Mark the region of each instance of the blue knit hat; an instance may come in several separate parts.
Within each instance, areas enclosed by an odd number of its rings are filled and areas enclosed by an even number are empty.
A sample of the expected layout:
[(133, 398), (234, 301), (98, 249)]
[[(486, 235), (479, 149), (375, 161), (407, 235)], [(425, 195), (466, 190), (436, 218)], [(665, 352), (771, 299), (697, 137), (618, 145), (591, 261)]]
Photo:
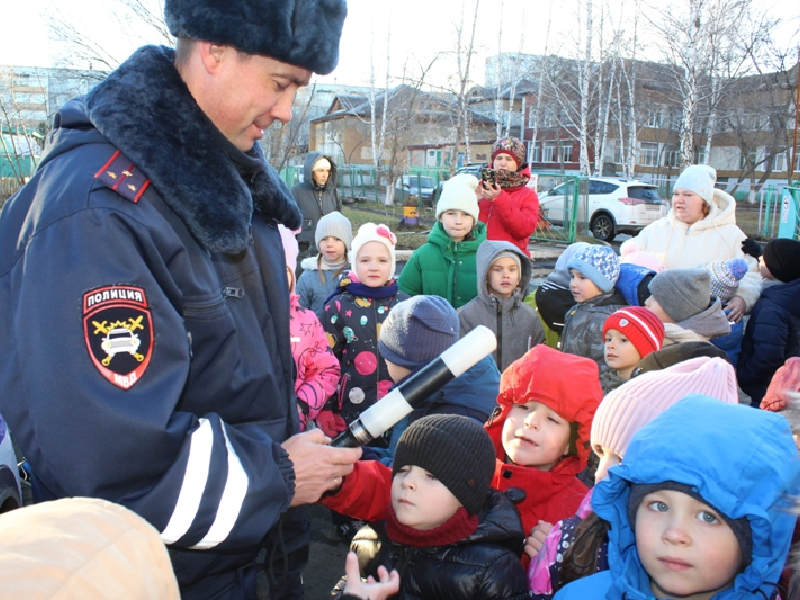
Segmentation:
[(378, 343), (379, 350), (383, 358), (399, 366), (414, 370), (426, 365), (458, 340), (459, 332), (459, 321), (456, 311), (444, 298), (434, 295), (419, 295), (398, 303), (391, 311), (382, 325)]
[(578, 250), (567, 263), (567, 269), (574, 269), (579, 271), (593, 282), (604, 294), (612, 291), (618, 279), (620, 271), (619, 260), (613, 249), (607, 246), (592, 245), (588, 247)]

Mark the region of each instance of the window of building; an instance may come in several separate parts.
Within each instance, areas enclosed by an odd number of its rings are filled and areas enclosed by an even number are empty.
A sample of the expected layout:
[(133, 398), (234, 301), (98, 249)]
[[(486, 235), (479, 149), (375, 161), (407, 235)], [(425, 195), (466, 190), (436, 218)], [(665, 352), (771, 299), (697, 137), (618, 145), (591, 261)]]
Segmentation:
[(658, 155), (658, 143), (651, 143), (641, 142), (639, 150), (639, 164), (645, 166), (656, 166)]
[(541, 158), (541, 144), (537, 142), (531, 149), (530, 162), (540, 162)]
[(756, 168), (757, 156), (757, 151), (756, 147), (752, 147), (748, 146), (741, 152), (740, 157), (740, 170), (748, 170), (752, 168)]
[(544, 109), (541, 118), (541, 126), (546, 127), (553, 127), (558, 126), (558, 120), (556, 112), (550, 109)]
[(545, 144), (543, 147), (543, 151), (542, 162), (547, 163), (554, 163), (558, 161), (556, 159), (557, 147), (555, 144)]
[(678, 150), (669, 150), (664, 153), (664, 166), (671, 167), (679, 167), (681, 160), (681, 152)]
[(648, 114), (646, 122), (644, 127), (656, 128), (660, 128), (662, 125), (662, 114), (660, 109), (652, 109), (648, 110)]
[(565, 163), (569, 163), (573, 162), (573, 148), (572, 143), (568, 145), (562, 145), (560, 148), (560, 162)]
[(529, 109), (528, 114), (528, 127), (533, 128), (537, 126), (537, 114), (542, 111), (536, 109), (535, 105)]
[(693, 151), (693, 160), (694, 164), (706, 164), (706, 146), (704, 145), (702, 146), (694, 146)]
[(776, 153), (773, 157), (772, 166), (772, 170), (778, 172), (787, 170), (787, 152), (782, 152), (780, 153)]

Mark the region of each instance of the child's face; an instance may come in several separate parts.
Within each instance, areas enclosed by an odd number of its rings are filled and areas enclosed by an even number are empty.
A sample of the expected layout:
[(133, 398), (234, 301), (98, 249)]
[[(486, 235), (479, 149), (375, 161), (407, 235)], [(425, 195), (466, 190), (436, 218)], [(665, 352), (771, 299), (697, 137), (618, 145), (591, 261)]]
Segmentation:
[(375, 241), (371, 241), (364, 244), (360, 249), (358, 253), (356, 267), (356, 274), (360, 282), (369, 287), (380, 287), (386, 284), (388, 280), (391, 267), (391, 257), (388, 248), (380, 242)]
[(472, 229), (474, 223), (474, 219), (471, 215), (459, 210), (448, 210), (440, 215), (439, 219), (444, 230), (451, 239), (456, 242), (463, 241)]
[(651, 294), (645, 302), (645, 306), (652, 312), (664, 323), (675, 323), (674, 319), (671, 318), (663, 309)]
[(624, 334), (617, 330), (613, 329), (609, 329), (604, 336), (604, 358), (605, 362), (610, 368), (618, 370), (623, 378), (629, 378), (631, 372), (642, 358), (634, 345)]
[(398, 383), (413, 372), (409, 369), (396, 364), (388, 360), (384, 360), (386, 364), (388, 373), (393, 382)]
[(327, 236), (320, 241), (319, 250), (322, 254), (325, 260), (330, 263), (337, 263), (342, 261), (345, 255), (346, 247), (343, 241), (333, 236)]
[(588, 278), (584, 276), (581, 272), (576, 269), (569, 269), (571, 278), (570, 285), (570, 290), (576, 303), (582, 303), (603, 294), (602, 290), (598, 287)]
[(672, 598), (679, 597), (686, 600), (704, 600), (731, 586), (743, 563), (739, 544), (732, 530), (717, 512), (704, 503), (682, 492), (670, 490), (660, 490), (645, 496), (637, 510), (635, 527), (636, 547), (642, 563), (650, 578), (652, 592), (659, 598)]
[(547, 472), (567, 454), (570, 432), (569, 423), (544, 404), (534, 401), (513, 405), (503, 426), (502, 439), (504, 450), (508, 458), (517, 465), (534, 467)]
[(399, 469), (392, 480), (392, 507), (399, 522), (409, 527), (420, 530), (426, 530), (436, 528), (452, 517), (462, 505), (447, 487), (422, 467), (408, 465)]
[(608, 470), (613, 466), (620, 464), (623, 458), (605, 446), (596, 445), (592, 449), (599, 458), (599, 464), (595, 473), (595, 483), (597, 483), (604, 479), (608, 476)]
[(521, 277), (520, 271), (515, 260), (509, 257), (502, 257), (495, 260), (490, 267), (487, 281), (490, 293), (498, 297), (511, 297), (514, 291), (519, 285)]
[(762, 278), (769, 280), (774, 280), (774, 278), (764, 261), (763, 255), (759, 258), (758, 265), (759, 263), (760, 274)]

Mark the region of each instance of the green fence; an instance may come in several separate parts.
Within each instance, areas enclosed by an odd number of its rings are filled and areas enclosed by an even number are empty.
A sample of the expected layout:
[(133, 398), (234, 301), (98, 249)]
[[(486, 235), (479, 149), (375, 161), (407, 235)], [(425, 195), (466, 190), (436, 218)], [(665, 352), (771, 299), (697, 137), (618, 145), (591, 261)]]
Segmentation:
[(796, 240), (800, 238), (800, 188), (794, 187), (783, 187), (780, 201), (780, 213), (778, 237)]
[[(384, 170), (376, 170), (374, 165), (356, 164), (346, 164), (338, 166), (337, 187), (341, 198), (351, 198), (362, 201), (383, 203), (385, 197), (387, 176)], [(432, 189), (431, 197), (420, 198), (422, 204), (429, 206), (437, 200), (441, 182), (447, 179), (448, 170), (441, 168), (427, 168), (413, 167), (402, 174), (396, 186), (395, 203), (403, 203), (408, 196), (412, 194), (412, 189)], [(304, 165), (292, 165), (283, 169), (280, 173), (281, 178), (290, 188), (303, 180)]]
[(540, 218), (536, 230), (531, 237), (532, 240), (561, 242), (570, 244), (576, 241), (577, 233), (579, 226), (579, 217), (582, 216), (581, 230), (587, 230), (588, 178), (556, 172), (539, 172), (534, 174), (538, 177), (537, 187), (539, 191)]

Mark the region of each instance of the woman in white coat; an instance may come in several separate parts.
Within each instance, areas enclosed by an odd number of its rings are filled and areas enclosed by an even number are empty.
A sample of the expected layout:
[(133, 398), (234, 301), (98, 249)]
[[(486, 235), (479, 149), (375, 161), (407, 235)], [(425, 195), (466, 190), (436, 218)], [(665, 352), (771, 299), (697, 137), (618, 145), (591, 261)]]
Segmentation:
[(736, 224), (735, 213), (736, 203), (734, 198), (723, 190), (715, 188), (716, 171), (707, 165), (692, 165), (681, 173), (674, 185), (671, 209), (666, 216), (644, 228), (634, 240), (640, 250), (654, 253), (662, 262), (666, 268), (697, 268), (711, 261), (744, 258), (748, 265), (748, 271), (739, 284), (736, 295), (729, 301), (726, 308), (732, 321), (740, 321), (745, 313), (750, 311), (761, 293), (761, 279), (756, 261), (742, 251), (742, 243), (747, 237)]

